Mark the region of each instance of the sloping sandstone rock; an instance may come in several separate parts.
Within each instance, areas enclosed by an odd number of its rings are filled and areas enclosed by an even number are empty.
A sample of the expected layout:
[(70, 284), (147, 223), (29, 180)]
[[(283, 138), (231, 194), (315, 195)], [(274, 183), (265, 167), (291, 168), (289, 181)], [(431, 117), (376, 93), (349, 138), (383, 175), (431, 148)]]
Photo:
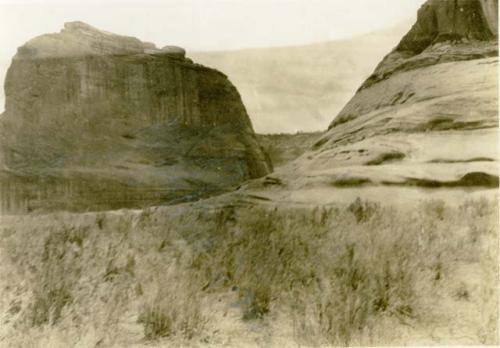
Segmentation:
[[(405, 187), (433, 189), (486, 189), (498, 187), (498, 39), (496, 34), (498, 1), (460, 0), (429, 0), (420, 9), (417, 22), (396, 48), (386, 57), (333, 121), (330, 127), (302, 157), (273, 174), (291, 192), (287, 197), (297, 197), (299, 190), (356, 189), (360, 190)], [(249, 186), (258, 189), (258, 182)], [(348, 195), (346, 190), (336, 196)], [(288, 195), (283, 192), (280, 199)]]
[[(322, 167), (352, 167), (349, 171), (345, 170), (341, 176), (362, 176), (377, 184), (414, 183), (416, 178), (441, 182), (458, 181), (468, 173), (479, 172), (497, 177), (498, 151), (497, 146), (498, 82), (497, 78), (498, 60), (497, 15), (498, 1), (462, 0), (428, 0), (419, 11), (417, 22), (394, 50), (379, 65), (374, 73), (333, 121), (328, 132), (316, 147), (315, 161)], [(332, 159), (325, 165), (326, 158)]]

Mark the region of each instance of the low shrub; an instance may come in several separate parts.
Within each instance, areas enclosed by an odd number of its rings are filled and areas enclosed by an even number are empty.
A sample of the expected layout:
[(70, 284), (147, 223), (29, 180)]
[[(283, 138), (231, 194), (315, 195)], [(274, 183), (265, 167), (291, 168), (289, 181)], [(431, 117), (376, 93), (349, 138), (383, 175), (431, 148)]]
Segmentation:
[(143, 300), (143, 305), (138, 318), (138, 323), (142, 324), (144, 328), (144, 335), (147, 340), (154, 340), (165, 337), (175, 336), (179, 336), (185, 339), (191, 339), (196, 335), (202, 332), (206, 323), (206, 317), (202, 314), (199, 289), (196, 285), (196, 276), (187, 272), (181, 272), (179, 266), (173, 265), (156, 275), (155, 285), (151, 286), (151, 289), (145, 289), (146, 293)]

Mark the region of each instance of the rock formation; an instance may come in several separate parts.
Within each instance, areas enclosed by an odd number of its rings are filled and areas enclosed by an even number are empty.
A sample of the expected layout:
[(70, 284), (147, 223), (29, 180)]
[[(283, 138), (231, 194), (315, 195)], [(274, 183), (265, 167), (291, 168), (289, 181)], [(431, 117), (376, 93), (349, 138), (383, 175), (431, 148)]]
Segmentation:
[(430, 46), (440, 42), (453, 40), (459, 41), (463, 39), (485, 41), (493, 39), (496, 35), (498, 22), (497, 14), (498, 10), (498, 2), (493, 0), (432, 0), (424, 4), (418, 12), (417, 22), (410, 31), (401, 41), (396, 49), (398, 51), (407, 51), (416, 54), (420, 53)]
[[(136, 207), (176, 200), (187, 200), (221, 191), (246, 179), (262, 176), (271, 170), (270, 163), (255, 139), (251, 123), (238, 92), (225, 75), (215, 70), (193, 63), (182, 48), (171, 46), (158, 49), (152, 44), (98, 30), (82, 22), (66, 23), (61, 33), (42, 35), (31, 40), (18, 49), (7, 74), (5, 84), (6, 100), (5, 111), (0, 120), (0, 145), (4, 198), (18, 182), (21, 188), (34, 187), (19, 195), (46, 196), (34, 203), (22, 203), (36, 209), (58, 200), (64, 201), (63, 206), (87, 209), (117, 207)], [(58, 190), (64, 192), (63, 197), (56, 197)]]
[(290, 189), (309, 188), (326, 185), (337, 188), (405, 186), (431, 188), (454, 188), (461, 187), (490, 188), (498, 187), (498, 39), (496, 30), (498, 26), (498, 1), (464, 0), (429, 0), (420, 9), (416, 24), (391, 53), (387, 55), (331, 124), (328, 131), (298, 160), (273, 175)]
[[(498, 45), (496, 44), (498, 32), (498, 0), (432, 0), (425, 3), (418, 12), (417, 21), (392, 52), (384, 58), (370, 78), (359, 89), (364, 89), (379, 81), (386, 79), (394, 73), (451, 61), (470, 60), (498, 55)], [(336, 123), (343, 117), (337, 118)]]

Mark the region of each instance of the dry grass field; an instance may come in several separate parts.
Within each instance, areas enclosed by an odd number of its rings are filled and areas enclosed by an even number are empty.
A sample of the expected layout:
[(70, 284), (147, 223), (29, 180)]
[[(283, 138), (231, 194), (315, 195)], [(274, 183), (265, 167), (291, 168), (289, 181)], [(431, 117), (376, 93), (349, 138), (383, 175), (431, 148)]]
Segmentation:
[(332, 204), (319, 206), (267, 204), (214, 206), (209, 210), (196, 204), (151, 208), (141, 211), (126, 210), (83, 214), (57, 213), (47, 215), (3, 216), (1, 223), (1, 256), (0, 347), (72, 347), (221, 346), (303, 346), (413, 344), (498, 344), (498, 203), (485, 197), (449, 205), (442, 200), (428, 199), (407, 208), (358, 199), (348, 204)]

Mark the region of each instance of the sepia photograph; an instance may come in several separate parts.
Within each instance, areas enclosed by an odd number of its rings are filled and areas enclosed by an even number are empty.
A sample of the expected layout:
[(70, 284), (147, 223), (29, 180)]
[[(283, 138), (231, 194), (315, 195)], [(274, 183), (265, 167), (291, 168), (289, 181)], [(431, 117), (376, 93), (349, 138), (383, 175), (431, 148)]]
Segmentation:
[(499, 136), (498, 0), (0, 0), (0, 290), (0, 348), (136, 348), (161, 347), (226, 348), (500, 346)]

